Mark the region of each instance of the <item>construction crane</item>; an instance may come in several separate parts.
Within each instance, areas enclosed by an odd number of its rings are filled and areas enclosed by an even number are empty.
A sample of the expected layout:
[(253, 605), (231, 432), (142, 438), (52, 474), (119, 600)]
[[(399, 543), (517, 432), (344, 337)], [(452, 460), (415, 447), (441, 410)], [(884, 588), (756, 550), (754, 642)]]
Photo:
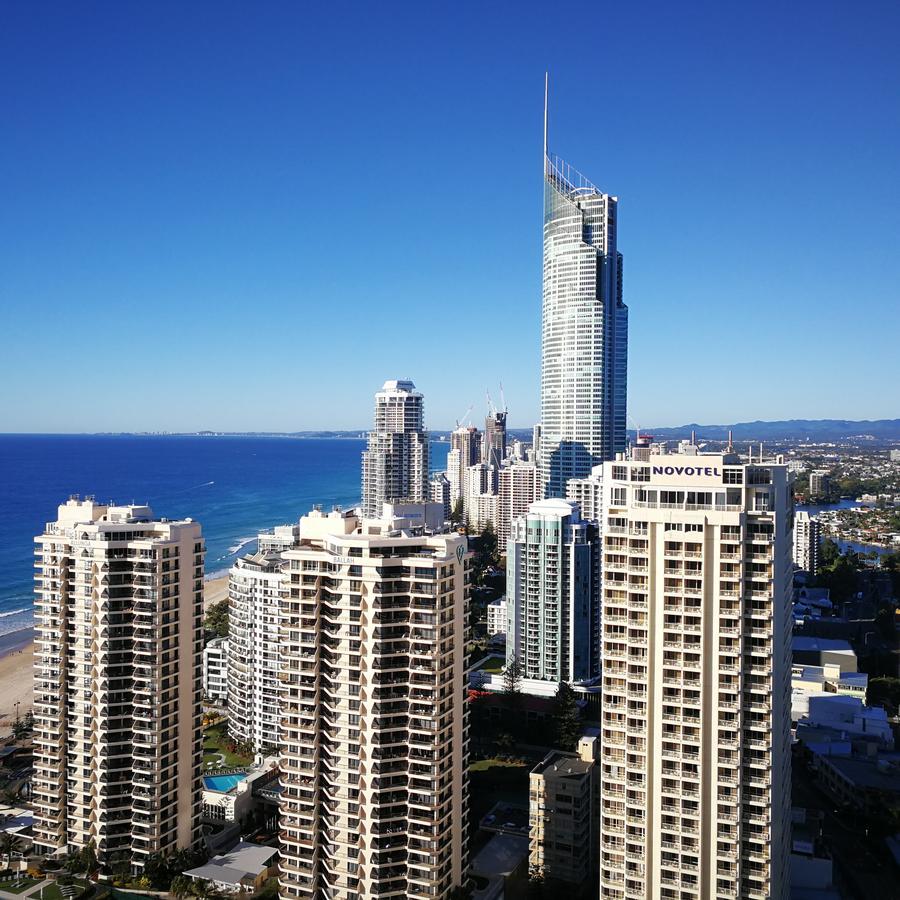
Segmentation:
[(462, 419), (456, 419), (456, 425), (457, 429), (465, 426), (465, 424), (468, 420), (474, 406), (470, 405), (464, 414)]
[(490, 394), (489, 388), (486, 392), (486, 399), (488, 412), (489, 416), (493, 417), (497, 411)]

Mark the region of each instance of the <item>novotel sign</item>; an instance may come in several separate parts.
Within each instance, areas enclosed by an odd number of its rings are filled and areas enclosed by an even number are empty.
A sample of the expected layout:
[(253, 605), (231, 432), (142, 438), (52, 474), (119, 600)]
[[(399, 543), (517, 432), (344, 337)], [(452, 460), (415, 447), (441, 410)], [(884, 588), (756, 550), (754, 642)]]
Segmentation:
[(651, 467), (651, 475), (664, 475), (709, 476), (713, 477), (720, 476), (720, 471), (718, 467), (704, 466), (681, 466), (667, 465), (663, 466), (655, 465)]

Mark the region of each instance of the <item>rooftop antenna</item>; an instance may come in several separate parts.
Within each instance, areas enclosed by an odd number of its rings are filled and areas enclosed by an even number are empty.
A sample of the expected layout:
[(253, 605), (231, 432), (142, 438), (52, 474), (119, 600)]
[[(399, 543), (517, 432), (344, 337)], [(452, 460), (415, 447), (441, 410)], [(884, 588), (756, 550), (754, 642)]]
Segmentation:
[(728, 430), (728, 435), (727, 452), (733, 452), (733, 434), (731, 429)]
[(691, 437), (690, 441), (692, 447), (696, 445), (696, 434), (694, 429), (692, 429), (691, 432)]
[(548, 110), (549, 88), (549, 72), (545, 70), (545, 85), (544, 108), (543, 146), (544, 162), (544, 172), (546, 173), (547, 169), (548, 149)]

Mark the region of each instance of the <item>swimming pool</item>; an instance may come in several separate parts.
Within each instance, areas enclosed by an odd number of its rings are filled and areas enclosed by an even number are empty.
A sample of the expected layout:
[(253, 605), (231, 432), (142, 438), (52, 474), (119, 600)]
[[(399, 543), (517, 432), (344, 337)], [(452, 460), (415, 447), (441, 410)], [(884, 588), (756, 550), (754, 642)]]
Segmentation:
[(234, 789), (236, 785), (247, 777), (246, 773), (232, 773), (234, 774), (212, 775), (203, 775), (204, 787), (208, 790), (227, 793)]

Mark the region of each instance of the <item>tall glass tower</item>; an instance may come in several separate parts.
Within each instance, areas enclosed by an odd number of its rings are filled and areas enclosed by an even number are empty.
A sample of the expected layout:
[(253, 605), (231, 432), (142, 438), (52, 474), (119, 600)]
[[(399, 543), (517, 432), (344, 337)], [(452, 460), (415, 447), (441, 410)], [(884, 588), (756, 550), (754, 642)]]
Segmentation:
[(546, 497), (564, 497), (567, 479), (588, 477), (592, 468), (626, 448), (627, 307), (622, 300), (622, 256), (617, 250), (617, 198), (606, 194), (561, 159), (549, 153), (547, 139), (547, 94), (545, 85), (543, 271), (541, 396), (542, 431), (540, 461)]

